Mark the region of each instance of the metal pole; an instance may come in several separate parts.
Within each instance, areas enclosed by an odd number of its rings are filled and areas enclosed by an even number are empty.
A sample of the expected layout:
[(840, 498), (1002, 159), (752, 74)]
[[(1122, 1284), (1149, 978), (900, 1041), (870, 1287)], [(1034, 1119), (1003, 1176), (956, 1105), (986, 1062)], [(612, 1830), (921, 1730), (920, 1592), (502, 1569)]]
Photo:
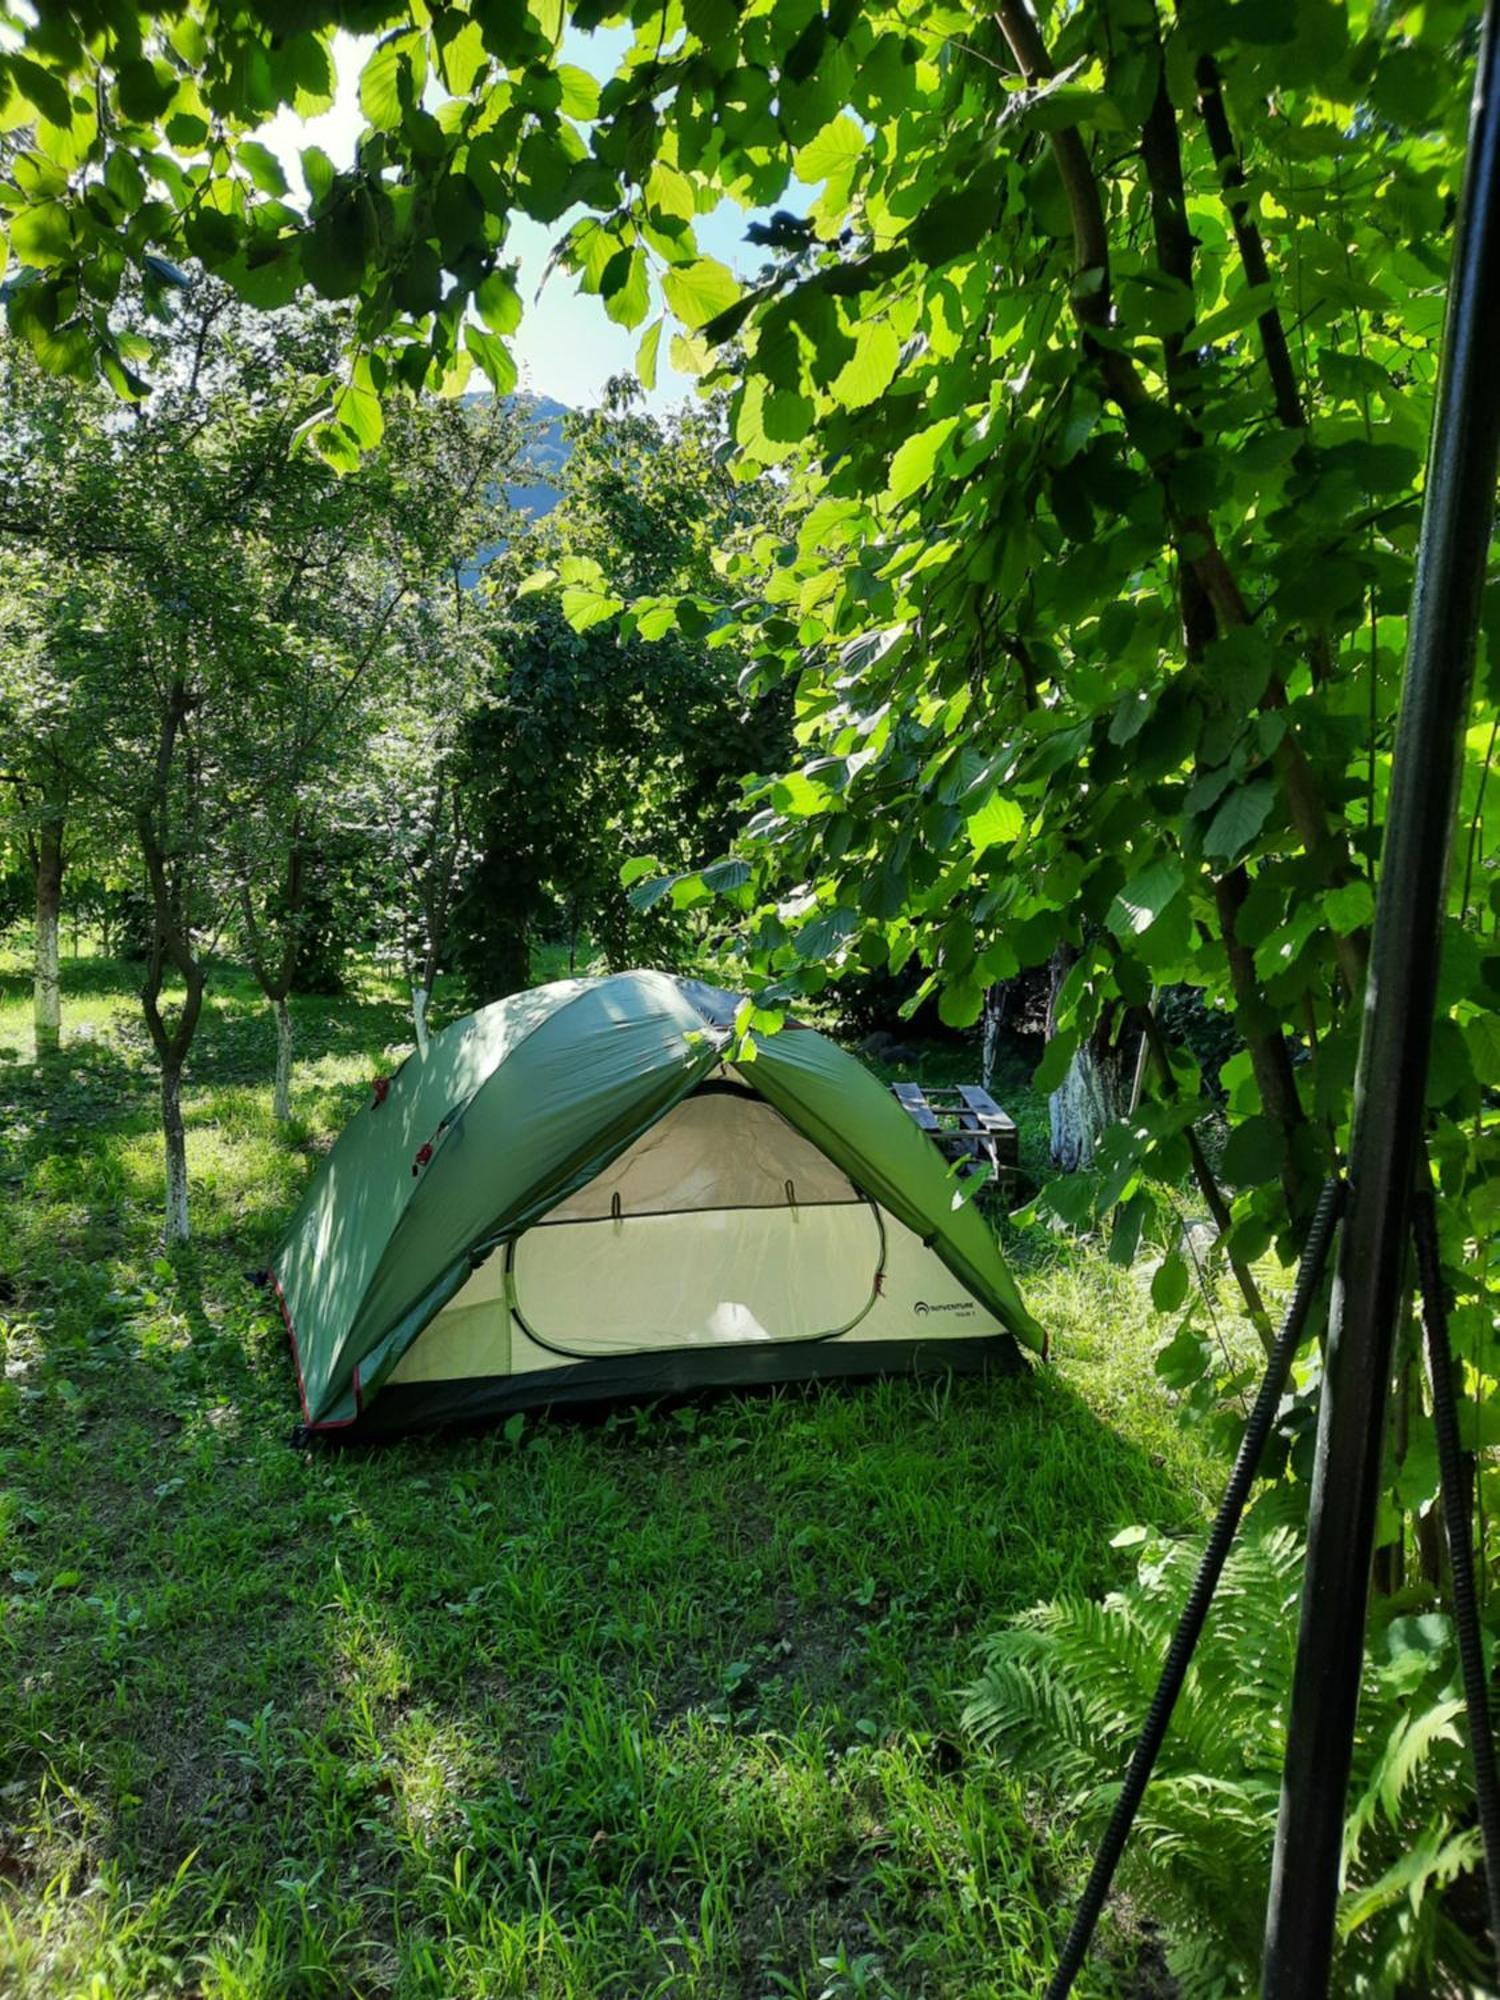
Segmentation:
[(1500, 0), (1488, 0), (1477, 72), (1466, 179), (1452, 269), (1377, 908), (1366, 994), (1349, 1161), (1349, 1197), (1334, 1286), (1320, 1413), (1292, 1706), (1268, 1909), (1263, 1989), (1265, 2000), (1323, 2000), (1328, 1984), (1393, 1344), (1399, 1316), (1425, 1095), (1441, 923), (1482, 581), (1491, 531), (1500, 443), (1500, 374), (1495, 345), (1500, 319)]

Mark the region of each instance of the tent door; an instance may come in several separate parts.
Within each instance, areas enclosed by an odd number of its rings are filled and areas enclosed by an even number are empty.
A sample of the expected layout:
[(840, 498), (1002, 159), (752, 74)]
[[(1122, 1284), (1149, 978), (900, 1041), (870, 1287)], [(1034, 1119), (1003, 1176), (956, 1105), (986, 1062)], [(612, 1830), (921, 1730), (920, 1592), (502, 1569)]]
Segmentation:
[(875, 1304), (885, 1260), (885, 1234), (878, 1209), (865, 1198), (802, 1205), (794, 1191), (778, 1205), (687, 1209), (632, 1215), (613, 1202), (603, 1217), (531, 1228), (507, 1248), (514, 1311), (519, 1327), (543, 1348), (576, 1358), (705, 1345), (832, 1338), (857, 1325)]

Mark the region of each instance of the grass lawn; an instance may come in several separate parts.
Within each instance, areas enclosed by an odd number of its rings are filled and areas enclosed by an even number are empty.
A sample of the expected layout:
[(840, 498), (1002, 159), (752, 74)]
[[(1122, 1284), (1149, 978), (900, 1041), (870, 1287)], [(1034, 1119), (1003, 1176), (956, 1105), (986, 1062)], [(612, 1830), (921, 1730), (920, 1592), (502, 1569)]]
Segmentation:
[[(405, 1030), (389, 993), (298, 1005), (297, 1125), (284, 1137), (269, 1121), (272, 1031), (250, 986), (220, 981), (200, 1035), (187, 1102), (196, 1243), (167, 1261), (155, 1246), (162, 1187), (151, 1071), (126, 969), (88, 959), (65, 964), (66, 1050), (45, 1078), (31, 1066), (26, 984), (13, 960), (0, 973), (0, 1993), (25, 1995), (364, 1996), (1020, 1996), (1038, 1992), (1084, 1859), (997, 1762), (976, 1754), (957, 1728), (978, 1634), (1059, 1588), (1100, 1591), (1125, 1573), (1109, 1537), (1125, 1522), (1194, 1523), (1218, 1471), (1174, 1425), (1150, 1370), (1150, 1316), (1138, 1282), (1089, 1254), (1022, 1274), (1031, 1305), (1051, 1329), (1059, 1365), (1008, 1380), (844, 1385), (820, 1393), (750, 1396), (342, 1452), (291, 1449), (296, 1393), (280, 1325), (242, 1275), (263, 1263), (317, 1156)], [(1125, 1921), (1082, 1992), (1157, 1993), (1150, 1936)], [(1009, 1078), (999, 1091), (1038, 1145), (1036, 1108)]]

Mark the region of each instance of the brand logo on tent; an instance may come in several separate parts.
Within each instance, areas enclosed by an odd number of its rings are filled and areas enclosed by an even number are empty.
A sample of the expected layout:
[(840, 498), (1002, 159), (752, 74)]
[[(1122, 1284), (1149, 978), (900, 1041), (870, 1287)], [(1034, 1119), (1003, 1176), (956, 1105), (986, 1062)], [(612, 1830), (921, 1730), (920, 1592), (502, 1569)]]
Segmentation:
[(915, 1302), (914, 1310), (917, 1315), (927, 1315), (931, 1313), (944, 1313), (971, 1314), (974, 1310), (973, 1302), (968, 1300), (948, 1302), (930, 1303), (922, 1299)]

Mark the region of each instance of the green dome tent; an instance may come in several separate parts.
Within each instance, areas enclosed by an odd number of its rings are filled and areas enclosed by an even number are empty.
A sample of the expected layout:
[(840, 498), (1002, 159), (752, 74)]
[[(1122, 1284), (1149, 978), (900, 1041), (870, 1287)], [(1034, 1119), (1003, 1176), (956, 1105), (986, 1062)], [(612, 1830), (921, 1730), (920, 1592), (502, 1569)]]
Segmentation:
[(1012, 1337), (1042, 1345), (985, 1221), (972, 1205), (956, 1205), (954, 1184), (939, 1154), (861, 1062), (805, 1026), (754, 1039), (754, 1060), (733, 1061), (736, 997), (695, 981), (643, 971), (551, 984), (496, 1002), (433, 1036), (349, 1123), (316, 1175), (270, 1267), (291, 1339), (306, 1425), (360, 1436), (540, 1405), (690, 1388), (1013, 1358)]

